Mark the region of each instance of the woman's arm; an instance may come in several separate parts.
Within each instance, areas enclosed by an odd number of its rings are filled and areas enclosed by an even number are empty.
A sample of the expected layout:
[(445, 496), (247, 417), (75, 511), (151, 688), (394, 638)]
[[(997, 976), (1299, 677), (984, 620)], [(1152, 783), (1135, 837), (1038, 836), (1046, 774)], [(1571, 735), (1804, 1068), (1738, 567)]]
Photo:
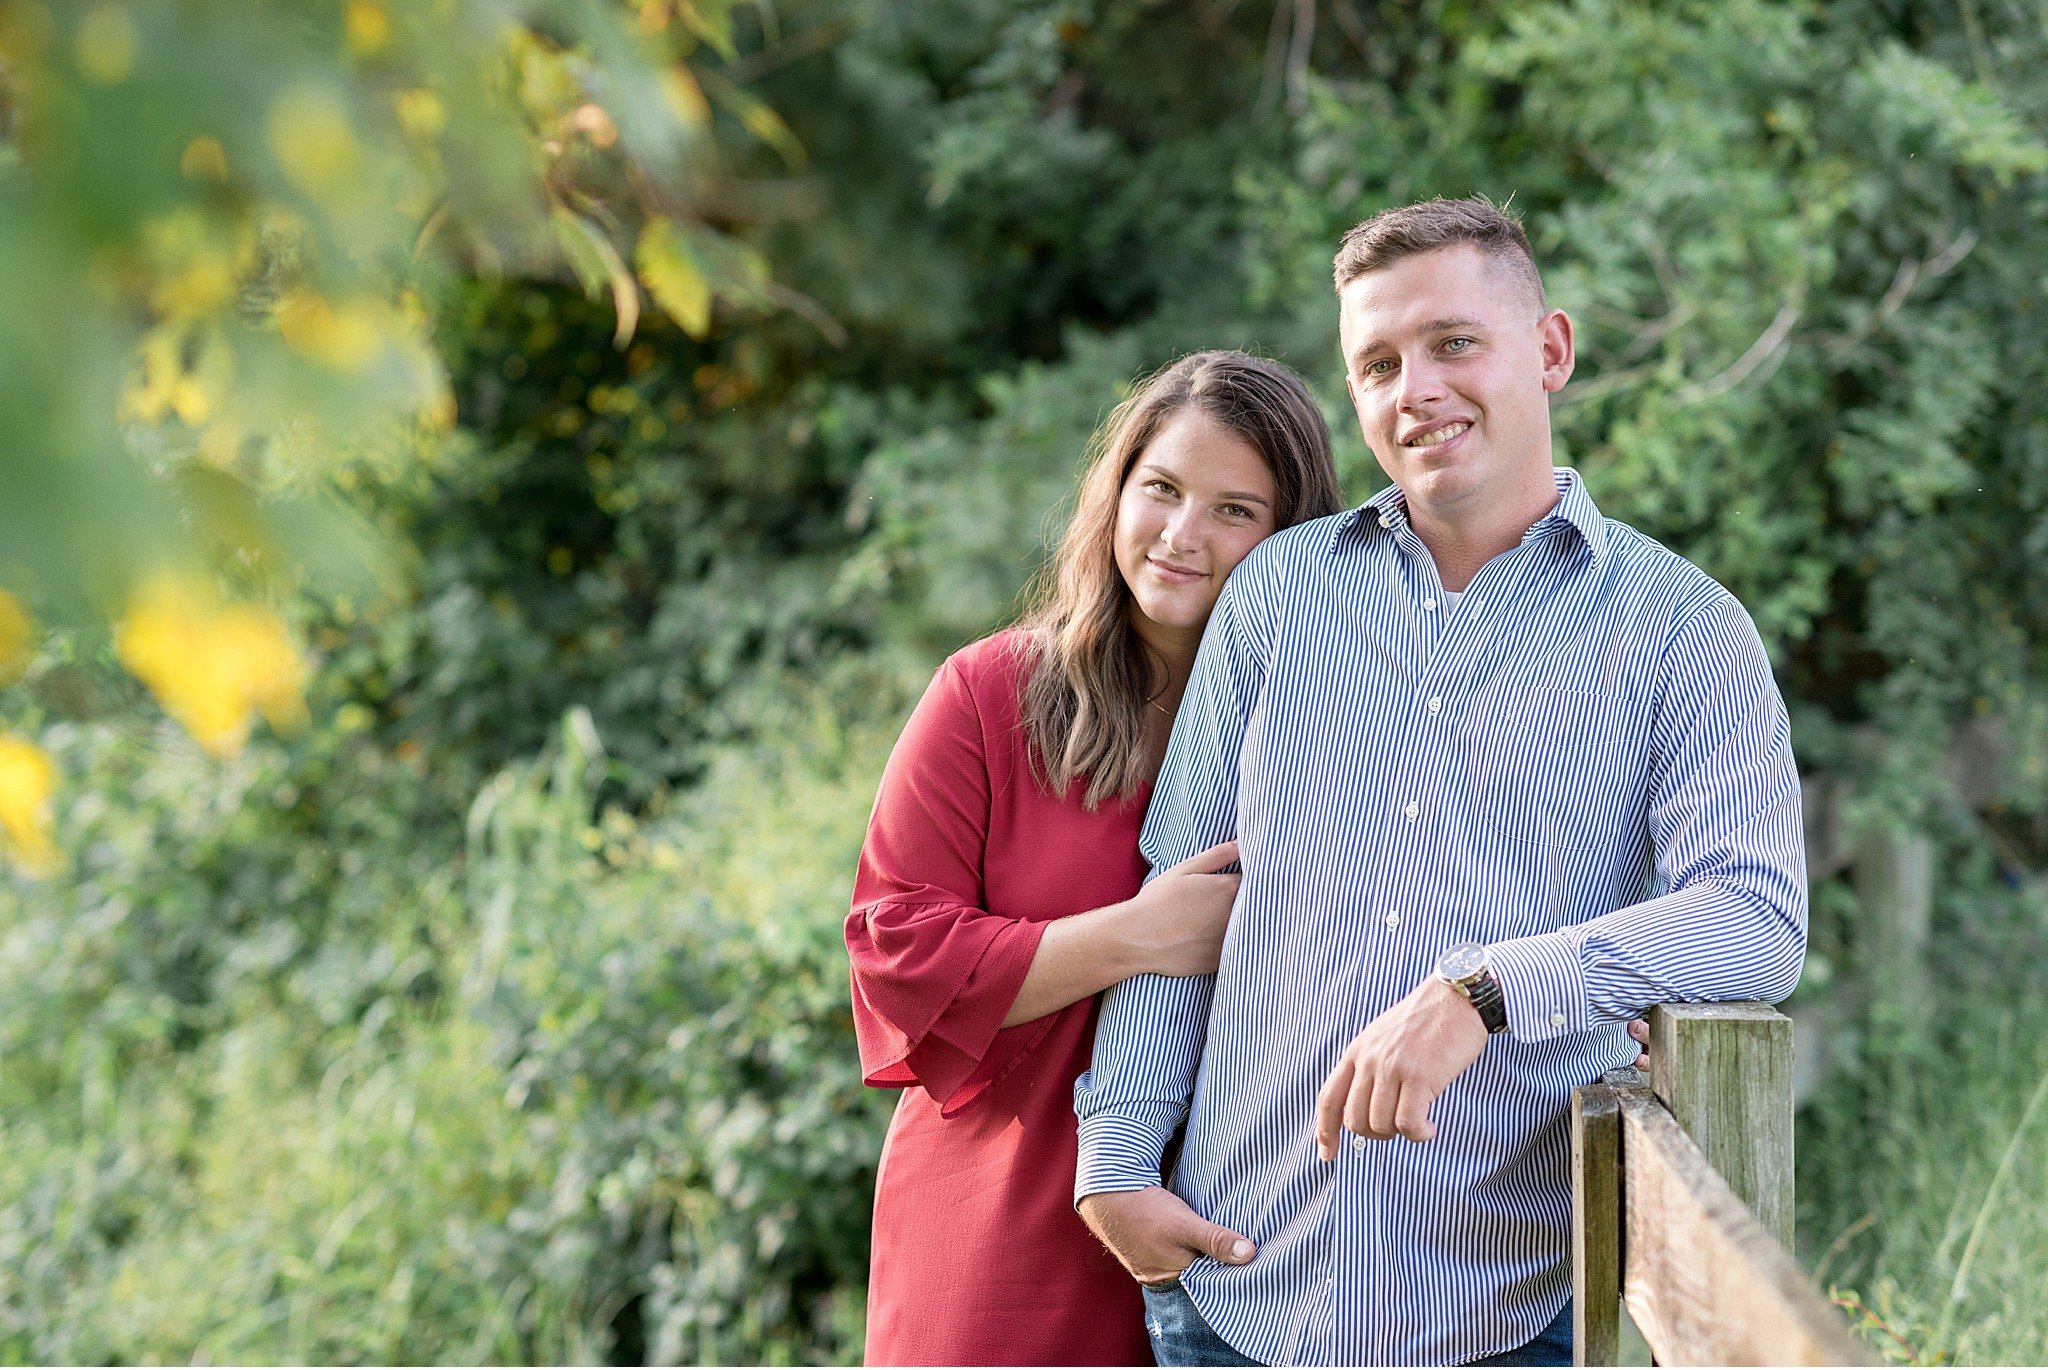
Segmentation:
[(1042, 1017), (1137, 974), (1193, 975), (1214, 972), (1240, 876), (1216, 873), (1237, 861), (1237, 844), (1224, 842), (1162, 873), (1131, 899), (1046, 924), (1027, 975), (1001, 1025), (1006, 1028)]

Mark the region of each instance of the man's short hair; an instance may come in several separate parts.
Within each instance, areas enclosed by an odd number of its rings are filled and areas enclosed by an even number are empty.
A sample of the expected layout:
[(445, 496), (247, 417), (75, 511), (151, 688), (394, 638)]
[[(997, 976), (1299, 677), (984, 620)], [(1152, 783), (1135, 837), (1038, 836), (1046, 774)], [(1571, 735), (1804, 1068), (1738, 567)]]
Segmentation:
[(1437, 198), (1383, 211), (1350, 230), (1342, 240), (1334, 262), (1334, 286), (1339, 292), (1359, 276), (1388, 267), (1409, 256), (1467, 243), (1477, 247), (1494, 266), (1506, 271), (1527, 288), (1541, 314), (1547, 307), (1545, 293), (1529, 242), (1519, 220), (1481, 194), (1461, 199)]

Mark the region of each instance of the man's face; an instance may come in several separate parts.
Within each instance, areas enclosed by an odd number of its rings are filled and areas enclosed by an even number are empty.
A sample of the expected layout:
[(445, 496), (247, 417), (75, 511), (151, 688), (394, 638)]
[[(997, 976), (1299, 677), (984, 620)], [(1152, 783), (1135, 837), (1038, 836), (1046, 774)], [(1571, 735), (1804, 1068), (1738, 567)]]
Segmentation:
[(1436, 518), (1462, 521), (1481, 516), (1497, 501), (1510, 500), (1537, 480), (1548, 486), (1552, 459), (1547, 394), (1563, 387), (1573, 369), (1572, 326), (1563, 311), (1541, 312), (1527, 284), (1467, 243), (1412, 256), (1352, 280), (1340, 292), (1340, 332), (1349, 389), (1366, 443), (1409, 500)]

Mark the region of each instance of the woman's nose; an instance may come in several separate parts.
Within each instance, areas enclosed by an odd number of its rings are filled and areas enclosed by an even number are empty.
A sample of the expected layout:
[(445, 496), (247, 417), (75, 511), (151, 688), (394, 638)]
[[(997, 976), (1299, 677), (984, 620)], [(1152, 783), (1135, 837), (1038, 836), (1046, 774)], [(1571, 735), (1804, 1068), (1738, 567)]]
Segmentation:
[(1198, 532), (1192, 510), (1183, 509), (1168, 520), (1162, 531), (1162, 541), (1167, 548), (1175, 551), (1192, 549), (1198, 542)]

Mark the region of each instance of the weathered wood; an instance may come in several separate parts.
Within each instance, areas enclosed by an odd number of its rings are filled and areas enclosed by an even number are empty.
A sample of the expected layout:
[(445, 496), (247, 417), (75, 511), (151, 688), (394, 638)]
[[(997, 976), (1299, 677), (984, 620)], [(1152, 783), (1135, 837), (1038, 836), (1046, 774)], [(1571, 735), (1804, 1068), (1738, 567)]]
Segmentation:
[(1751, 1003), (1667, 1004), (1653, 1009), (1649, 1018), (1652, 1085), (1679, 1125), (1770, 1236), (1789, 1252), (1794, 1244), (1793, 1105), (1793, 1046), (1791, 1021), (1766, 1004)]
[(1572, 1215), (1573, 1333), (1574, 1364), (1580, 1366), (1610, 1366), (1618, 1364), (1620, 1279), (1620, 1132), (1619, 1107), (1615, 1087), (1603, 1081), (1574, 1090), (1572, 1121), (1573, 1198)]
[(1700, 1365), (1872, 1365), (1878, 1363), (1782, 1247), (1763, 1228), (1659, 1101), (1642, 1089), (1616, 1091), (1621, 1121), (1623, 1168), (1623, 1288), (1628, 1310), (1660, 1363)]

